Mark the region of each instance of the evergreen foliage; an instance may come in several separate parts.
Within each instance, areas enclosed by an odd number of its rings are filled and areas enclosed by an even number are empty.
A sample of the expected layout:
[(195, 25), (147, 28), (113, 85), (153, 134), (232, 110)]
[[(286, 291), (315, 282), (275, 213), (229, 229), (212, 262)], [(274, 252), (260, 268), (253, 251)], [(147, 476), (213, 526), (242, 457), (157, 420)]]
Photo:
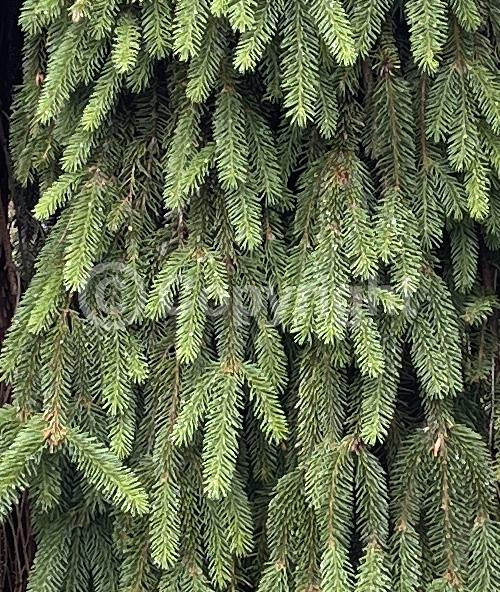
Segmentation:
[(13, 385), (13, 405), (0, 409), (0, 515), (5, 516), (21, 491), (29, 490), (38, 548), (29, 583), (29, 592), (244, 592), (498, 592), (500, 588), (500, 411), (497, 280), (500, 242), (500, 8), (491, 0), (72, 0), (25, 0), (20, 22), (25, 36), (23, 79), (14, 104), (11, 150), (18, 180), (41, 188), (35, 214), (48, 232), (33, 279), (20, 304), (1, 356), (2, 376)]

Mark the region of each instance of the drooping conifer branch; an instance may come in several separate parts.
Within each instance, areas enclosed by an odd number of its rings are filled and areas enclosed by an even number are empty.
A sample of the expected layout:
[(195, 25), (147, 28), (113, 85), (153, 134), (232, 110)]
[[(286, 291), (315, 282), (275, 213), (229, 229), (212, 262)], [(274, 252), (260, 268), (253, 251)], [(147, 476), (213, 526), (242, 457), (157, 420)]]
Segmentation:
[(344, 1), (308, 0), (24, 0), (20, 23), (25, 35), (24, 78), (15, 98), (11, 151), (18, 183), (35, 183), (42, 193), (34, 211), (48, 234), (2, 352), (1, 369), (14, 390), (13, 403), (0, 411), (0, 511), (5, 515), (22, 491), (32, 500), (38, 550), (30, 578), (31, 592), (177, 592), (242, 591), (275, 592), (496, 592), (500, 587), (500, 508), (497, 490), (499, 429), (497, 297), (498, 248), (500, 244), (500, 84), (498, 74), (500, 12), (494, 3), (471, 0)]

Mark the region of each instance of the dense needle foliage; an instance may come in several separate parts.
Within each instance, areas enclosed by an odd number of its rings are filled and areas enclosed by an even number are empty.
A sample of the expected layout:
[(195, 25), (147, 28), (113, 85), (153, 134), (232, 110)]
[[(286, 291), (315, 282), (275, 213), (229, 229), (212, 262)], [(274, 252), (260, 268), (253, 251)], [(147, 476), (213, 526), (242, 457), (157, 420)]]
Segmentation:
[(206, 592), (213, 591), (304, 592), (494, 592), (500, 591), (500, 506), (496, 482), (500, 419), (497, 276), (500, 240), (500, 7), (496, 0), (68, 0), (25, 0), (20, 20), (25, 35), (24, 78), (14, 104), (11, 147), (18, 183), (37, 183), (41, 195), (34, 212), (48, 233), (31, 283), (22, 300), (2, 354), (2, 374), (13, 385), (13, 404), (0, 409), (0, 513), (5, 517), (23, 489), (29, 489), (37, 546), (29, 592)]

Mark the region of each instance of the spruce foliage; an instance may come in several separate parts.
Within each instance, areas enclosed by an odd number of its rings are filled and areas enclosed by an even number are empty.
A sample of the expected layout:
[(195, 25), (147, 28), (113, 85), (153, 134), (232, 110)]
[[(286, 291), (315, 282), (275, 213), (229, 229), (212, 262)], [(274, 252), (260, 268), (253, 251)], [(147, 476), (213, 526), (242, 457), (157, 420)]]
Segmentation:
[(20, 21), (25, 37), (23, 79), (14, 104), (11, 150), (19, 183), (36, 183), (41, 193), (34, 212), (48, 233), (33, 279), (20, 304), (1, 356), (2, 376), (13, 385), (13, 405), (0, 409), (0, 516), (6, 516), (21, 491), (29, 490), (38, 550), (30, 577), (29, 592), (315, 592), (498, 592), (500, 588), (500, 503), (498, 494), (500, 431), (497, 276), (500, 241), (500, 10), (493, 0), (85, 0), (25, 0)]

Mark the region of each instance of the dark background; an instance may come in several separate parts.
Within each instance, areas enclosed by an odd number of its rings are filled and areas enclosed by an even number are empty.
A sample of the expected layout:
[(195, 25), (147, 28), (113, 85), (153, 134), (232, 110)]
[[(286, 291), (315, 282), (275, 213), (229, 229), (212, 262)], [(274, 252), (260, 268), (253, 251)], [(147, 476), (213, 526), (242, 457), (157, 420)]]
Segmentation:
[[(1, 205), (0, 210), (0, 344), (9, 323), (16, 297), (16, 284), (12, 269), (12, 262), (10, 256), (10, 244), (8, 230), (8, 205), (12, 191), (12, 181), (8, 153), (8, 123), (13, 87), (17, 83), (20, 69), (21, 47), (22, 40), (17, 24), (20, 0), (0, 0), (0, 201)], [(5, 394), (0, 390), (0, 395), (4, 400)]]
[[(21, 58), (22, 37), (17, 24), (21, 0), (0, 0), (0, 346), (14, 311), (20, 289), (17, 275), (12, 258), (9, 224), (9, 206), (12, 202), (15, 184), (12, 178), (8, 148), (9, 119), (13, 88), (19, 81)], [(0, 592), (25, 592), (27, 575), (32, 560), (34, 548), (29, 520), (28, 501), (25, 495), (13, 511), (4, 525), (0, 527)], [(0, 383), (0, 405), (9, 402), (10, 392), (7, 385)]]

